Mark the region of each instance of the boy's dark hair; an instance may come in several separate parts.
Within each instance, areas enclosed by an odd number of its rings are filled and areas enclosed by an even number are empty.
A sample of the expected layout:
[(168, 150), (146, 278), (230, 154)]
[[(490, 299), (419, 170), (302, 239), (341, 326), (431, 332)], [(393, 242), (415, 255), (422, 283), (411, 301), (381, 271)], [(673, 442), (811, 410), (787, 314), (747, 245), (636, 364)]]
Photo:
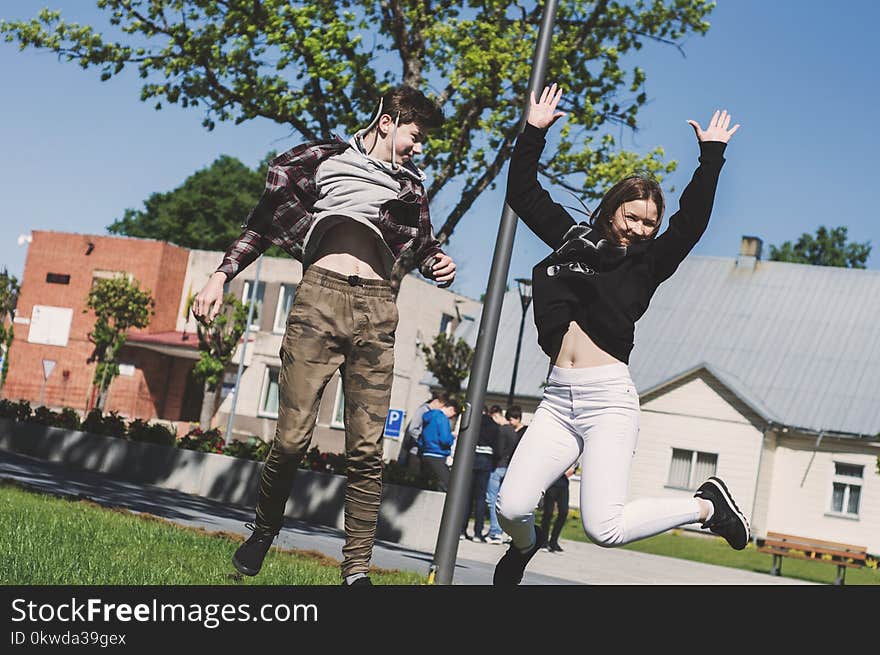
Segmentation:
[(514, 419), (521, 420), (522, 416), (521, 406), (513, 405), (508, 408), (505, 415), (508, 420)]
[(491, 415), (502, 413), (503, 410), (501, 406), (496, 404), (494, 404), (489, 407), (488, 412)]
[(445, 391), (437, 391), (432, 394), (430, 401), (436, 400), (445, 406), (448, 406), (453, 404), (451, 401), (449, 394)]
[(411, 86), (404, 84), (391, 89), (382, 96), (382, 113), (387, 114), (396, 119), (399, 111), (399, 124), (415, 123), (425, 131), (440, 127), (445, 122), (441, 107), (427, 97), (419, 90)]

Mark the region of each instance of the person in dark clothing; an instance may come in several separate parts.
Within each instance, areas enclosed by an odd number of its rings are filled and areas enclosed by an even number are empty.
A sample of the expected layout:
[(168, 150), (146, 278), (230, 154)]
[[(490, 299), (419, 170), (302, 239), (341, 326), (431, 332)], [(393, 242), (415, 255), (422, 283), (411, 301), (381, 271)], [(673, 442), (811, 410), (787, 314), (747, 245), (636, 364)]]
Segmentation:
[[(461, 530), (460, 539), (472, 539), (477, 542), (486, 543), (486, 537), (483, 532), (485, 523), (486, 511), (486, 492), (492, 468), (494, 452), (498, 437), (498, 424), (492, 417), (492, 413), (501, 413), (501, 408), (495, 404), (490, 408), (485, 408), (481, 416), (481, 424), (472, 467), (472, 474), (468, 502)], [(468, 522), (472, 514), (474, 518), (474, 533), (472, 538), (467, 531)]]
[[(542, 536), (541, 540), (546, 543), (546, 549), (550, 552), (563, 552), (562, 547), (558, 544), (558, 539), (569, 513), (569, 480), (576, 467), (572, 466), (549, 486), (544, 495), (542, 513), (542, 520), (539, 531)], [(554, 506), (556, 511), (556, 518), (553, 522)], [(552, 532), (551, 527), (552, 520)]]
[(668, 228), (658, 236), (664, 209), (663, 193), (657, 181), (641, 174), (624, 178), (606, 192), (589, 221), (579, 224), (538, 182), (539, 161), (547, 129), (565, 114), (556, 110), (563, 92), (554, 84), (544, 89), (538, 102), (532, 93), (526, 125), (517, 140), (509, 168), (506, 200), (510, 208), (554, 251), (533, 269), (533, 306), (539, 344), (553, 364), (538, 408), (512, 459), (498, 497), (499, 522), (513, 542), (496, 567), (493, 583), (500, 586), (518, 585), (530, 559), (543, 544), (543, 534), (535, 534), (534, 511), (545, 489), (579, 459), (582, 472), (580, 507), (583, 528), (592, 541), (604, 547), (618, 546), (697, 521), (726, 540), (733, 549), (744, 549), (750, 538), (749, 524), (722, 480), (712, 475), (694, 494), (627, 500), (630, 467), (639, 434), (639, 399), (628, 369), (636, 322), (644, 313), (657, 287), (674, 273), (707, 228), (727, 144), (737, 129), (726, 110), (715, 112), (705, 130), (695, 121), (689, 119), (700, 148), (699, 166), (680, 198), (680, 209), (670, 217)]
[(522, 421), (522, 408), (516, 405), (512, 405), (507, 411), (505, 415), (509, 423), (514, 430), (516, 437), (514, 444), (514, 450), (515, 450), (526, 430), (527, 426)]
[(504, 543), (502, 530), (497, 517), (496, 503), (499, 490), (506, 474), (508, 465), (518, 440), (517, 435), (507, 416), (502, 414), (499, 407), (499, 411), (491, 416), (498, 426), (498, 435), (493, 460), (493, 468), (489, 478), (486, 496), (486, 501), (489, 512), (489, 533), (487, 537), (487, 544), (499, 545)]

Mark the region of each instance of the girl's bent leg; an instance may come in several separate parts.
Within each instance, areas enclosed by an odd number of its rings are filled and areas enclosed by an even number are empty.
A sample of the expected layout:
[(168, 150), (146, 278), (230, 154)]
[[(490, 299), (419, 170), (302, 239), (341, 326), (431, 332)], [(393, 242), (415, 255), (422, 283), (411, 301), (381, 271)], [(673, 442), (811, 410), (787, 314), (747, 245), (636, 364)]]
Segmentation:
[(608, 410), (597, 412), (580, 423), (584, 430), (581, 483), (581, 513), (584, 530), (593, 542), (604, 547), (618, 546), (661, 533), (669, 529), (698, 521), (700, 510), (698, 500), (692, 497), (644, 498), (626, 502), (631, 463), (638, 437), (638, 407), (626, 408), (612, 405)]

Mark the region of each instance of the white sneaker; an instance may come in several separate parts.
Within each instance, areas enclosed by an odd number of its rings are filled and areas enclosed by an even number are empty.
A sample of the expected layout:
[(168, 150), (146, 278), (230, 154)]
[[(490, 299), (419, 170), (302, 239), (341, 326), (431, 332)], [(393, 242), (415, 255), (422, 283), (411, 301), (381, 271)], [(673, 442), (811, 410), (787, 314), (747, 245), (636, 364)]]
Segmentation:
[(486, 540), (487, 545), (488, 544), (497, 545), (503, 545), (504, 542), (501, 536), (489, 536)]

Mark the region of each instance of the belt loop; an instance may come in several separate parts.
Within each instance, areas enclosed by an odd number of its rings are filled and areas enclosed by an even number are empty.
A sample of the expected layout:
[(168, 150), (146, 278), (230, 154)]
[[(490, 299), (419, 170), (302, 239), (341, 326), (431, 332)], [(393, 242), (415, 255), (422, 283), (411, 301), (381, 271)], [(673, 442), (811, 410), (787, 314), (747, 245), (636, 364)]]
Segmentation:
[(348, 282), (350, 286), (360, 286), (361, 284), (361, 278), (357, 275), (349, 275), (348, 278)]

